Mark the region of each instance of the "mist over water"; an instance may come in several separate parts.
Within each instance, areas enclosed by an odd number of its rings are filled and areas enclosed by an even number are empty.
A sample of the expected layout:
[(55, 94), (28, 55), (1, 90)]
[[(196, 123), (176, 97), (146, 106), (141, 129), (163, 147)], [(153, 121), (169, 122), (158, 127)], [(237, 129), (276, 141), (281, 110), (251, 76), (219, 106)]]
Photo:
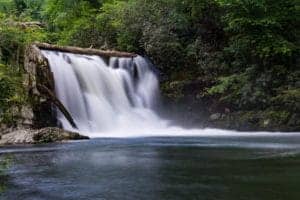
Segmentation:
[(91, 56), (43, 50), (43, 54), (47, 57), (52, 71), (54, 75), (55, 85), (55, 91), (57, 96), (71, 114), (79, 130), (74, 130), (62, 113), (58, 111), (58, 120), (64, 129), (69, 130), (78, 131), (91, 137), (137, 137), (160, 136), (222, 136), (271, 135), (271, 133), (263, 132), (250, 133), (230, 131), (215, 129), (186, 129), (175, 126), (171, 126), (169, 121), (158, 116), (155, 110), (159, 100), (159, 82), (152, 65), (147, 60), (140, 56), (133, 58), (118, 58), (112, 57), (107, 61), (98, 56)]

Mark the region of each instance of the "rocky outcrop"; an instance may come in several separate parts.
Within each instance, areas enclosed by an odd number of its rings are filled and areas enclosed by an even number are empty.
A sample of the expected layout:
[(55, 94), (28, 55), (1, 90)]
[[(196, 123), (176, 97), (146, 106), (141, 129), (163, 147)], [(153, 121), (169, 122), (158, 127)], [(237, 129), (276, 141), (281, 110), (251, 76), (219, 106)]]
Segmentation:
[(83, 136), (78, 133), (67, 131), (57, 128), (44, 128), (42, 129), (37, 130), (33, 130), (27, 129), (19, 130), (3, 135), (0, 140), (0, 145), (24, 144), (38, 144), (42, 143), (59, 142), (69, 140), (74, 140), (89, 139), (88, 137), (84, 136)]
[(9, 109), (10, 114), (13, 119), (11, 119), (9, 123), (0, 122), (0, 138), (2, 134), (5, 134), (16, 130), (23, 129), (28, 129), (32, 127), (33, 125), (33, 118), (34, 118), (32, 110), (30, 105), (21, 105), (23, 106), (19, 107), (16, 106)]
[(22, 130), (20, 130), (14, 131), (10, 133), (6, 134), (2, 136), (0, 141), (0, 145), (16, 144), (33, 143), (34, 143), (33, 138), (33, 131), (24, 129)]
[(39, 90), (39, 86), (47, 87), (50, 91), (54, 92), (54, 83), (53, 76), (49, 67), (49, 64), (47, 60), (41, 53), (39, 49), (36, 46), (32, 45), (26, 48), (25, 53), (24, 69), (25, 71), (24, 84), (27, 89), (34, 118), (33, 128), (40, 128), (50, 126), (56, 126), (56, 114), (52, 108), (53, 107), (52, 103), (45, 93)]

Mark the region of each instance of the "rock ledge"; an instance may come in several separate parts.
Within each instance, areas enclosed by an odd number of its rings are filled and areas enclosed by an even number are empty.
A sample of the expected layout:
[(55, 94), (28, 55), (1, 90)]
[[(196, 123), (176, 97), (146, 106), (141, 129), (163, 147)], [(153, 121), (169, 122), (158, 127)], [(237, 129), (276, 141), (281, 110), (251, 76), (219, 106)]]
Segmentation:
[(0, 140), (0, 145), (4, 145), (23, 144), (36, 144), (47, 143), (64, 141), (69, 140), (76, 140), (89, 139), (89, 137), (81, 135), (78, 133), (67, 131), (57, 128), (49, 127), (51, 128), (45, 128), (37, 130), (23, 129), (25, 130), (19, 130), (3, 135), (2, 136)]

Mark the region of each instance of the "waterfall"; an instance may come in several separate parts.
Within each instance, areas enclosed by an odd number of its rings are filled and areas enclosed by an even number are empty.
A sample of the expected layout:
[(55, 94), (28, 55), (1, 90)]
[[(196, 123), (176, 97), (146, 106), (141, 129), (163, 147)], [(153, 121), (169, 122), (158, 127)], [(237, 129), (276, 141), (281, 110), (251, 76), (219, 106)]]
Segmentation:
[[(147, 60), (140, 56), (133, 58), (121, 58), (111, 57), (107, 61), (98, 56), (92, 56), (44, 50), (42, 52), (47, 58), (54, 76), (55, 86), (55, 91), (58, 98), (64, 105), (70, 113), (74, 120), (77, 126), (79, 131), (92, 135), (101, 133), (102, 134), (119, 131), (126, 131), (131, 132), (140, 131), (149, 127), (165, 127), (168, 121), (160, 119), (154, 110), (159, 100), (159, 82), (151, 64)], [(58, 111), (58, 120), (64, 129), (70, 130), (74, 130), (63, 114)]]
[(274, 135), (267, 132), (255, 132), (250, 133), (231, 131), (216, 129), (186, 129), (176, 126), (169, 126), (169, 121), (161, 118), (156, 114), (155, 110), (159, 100), (159, 81), (150, 62), (140, 56), (133, 58), (120, 58), (112, 57), (106, 60), (98, 56), (91, 56), (60, 52), (43, 50), (42, 53), (48, 59), (51, 70), (54, 74), (55, 90), (58, 99), (62, 102), (73, 118), (76, 124), (78, 129), (74, 129), (69, 122), (59, 110), (57, 110), (57, 118), (60, 124), (65, 130), (78, 131), (91, 137), (125, 137), (148, 136), (222, 136), (226, 135), (235, 136), (261, 136)]

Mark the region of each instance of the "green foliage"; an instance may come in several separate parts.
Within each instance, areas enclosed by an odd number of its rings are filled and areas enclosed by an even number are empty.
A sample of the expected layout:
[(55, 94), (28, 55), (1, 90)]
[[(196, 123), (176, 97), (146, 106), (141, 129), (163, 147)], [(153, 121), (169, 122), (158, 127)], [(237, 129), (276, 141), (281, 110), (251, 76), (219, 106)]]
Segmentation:
[(299, 20), (297, 16), (294, 0), (280, 1), (282, 0), (261, 0), (251, 1), (221, 0), (221, 5), (228, 11), (223, 18), (226, 25), (225, 30), (231, 34), (231, 37), (229, 42), (229, 46), (226, 50), (249, 61), (247, 58), (260, 59), (267, 61), (275, 56), (285, 57), (286, 56), (291, 56), (297, 49), (295, 42), (297, 35), (295, 26), (299, 25)]
[(41, 41), (46, 40), (46, 34), (44, 30), (39, 27), (28, 27), (24, 28), (21, 24), (24, 19), (19, 18), (0, 13), (0, 61), (11, 64), (15, 66), (21, 65), (23, 60), (24, 49), (26, 45), (35, 41)]
[(16, 71), (15, 68), (9, 67), (2, 64), (0, 64), (0, 92), (1, 90), (0, 97), (0, 122), (3, 122), (9, 124), (15, 123), (14, 122), (12, 109), (18, 109), (27, 102), (27, 97), (24, 88), (22, 84), (22, 80), (23, 80), (20, 72)]
[(229, 103), (233, 109), (266, 109), (267, 107), (274, 106), (274, 102), (279, 101), (278, 95), (282, 93), (285, 87), (296, 81), (288, 81), (288, 75), (293, 73), (297, 68), (297, 56), (299, 56), (299, 37), (297, 37), (299, 30), (299, 20), (294, 0), (283, 1), (279, 0), (252, 0), (248, 1), (236, 0), (218, 0), (219, 5), (224, 9), (225, 13), (222, 17), (224, 25), (224, 30), (228, 36), (228, 43), (224, 48), (224, 53), (225, 59), (228, 65), (227, 76), (218, 78), (218, 82), (212, 88), (208, 88), (208, 94), (213, 95), (218, 94), (220, 100)]
[[(17, 113), (21, 106), (27, 102), (27, 98), (22, 84), (23, 80), (22, 76), (23, 70), (24, 50), (27, 45), (35, 41), (46, 41), (46, 33), (42, 28), (34, 26), (28, 26), (23, 25), (24, 22), (32, 20), (32, 16), (25, 14), (31, 6), (27, 7), (27, 5), (35, 5), (33, 1), (28, 0), (26, 1), (12, 1), (0, 2), (0, 6), (1, 10), (7, 13), (0, 13), (0, 92), (0, 122), (12, 125), (16, 119), (12, 116)], [(22, 5), (26, 5), (23, 10)]]
[[(198, 26), (206, 15), (211, 17), (212, 13), (208, 12), (208, 7), (212, 8), (211, 11), (215, 11), (215, 4), (211, 1), (206, 0), (201, 2), (191, 0), (182, 2), (177, 0), (159, 0), (133, 1), (115, 1), (105, 2), (97, 15), (97, 23), (99, 25), (99, 32), (101, 36), (101, 40), (105, 47), (128, 51), (132, 51), (146, 54), (165, 72), (184, 70), (187, 66), (191, 71), (198, 66), (191, 67), (190, 59), (186, 56), (191, 54), (191, 45), (200, 39), (205, 40), (209, 40), (205, 37), (208, 30), (212, 27)], [(201, 35), (199, 33), (201, 29)]]
[(0, 120), (5, 121), (10, 118), (11, 112), (8, 110), (12, 107), (18, 107), (26, 101), (25, 93), (23, 87), (22, 82), (23, 60), (24, 50), (26, 45), (35, 41), (41, 41), (45, 40), (46, 36), (45, 31), (38, 27), (23, 27), (22, 24), (25, 21), (30, 19), (30, 17), (24, 18), (2, 13), (0, 13), (0, 92)]
[(218, 94), (222, 94), (226, 92), (228, 92), (228, 90), (237, 84), (238, 84), (239, 81), (244, 79), (244, 77), (242, 78), (236, 74), (225, 77), (220, 77), (219, 80), (219, 84), (216, 85), (208, 89), (208, 94), (213, 95)]
[(13, 11), (14, 9), (13, 1), (11, 0), (1, 0), (0, 3), (0, 12), (7, 13)]
[[(200, 40), (205, 42), (217, 43), (214, 36), (207, 34), (212, 29), (217, 29), (217, 25), (219, 17), (216, 2), (209, 0), (198, 1), (192, 0), (185, 1), (171, 0), (152, 0), (142, 1), (132, 0), (128, 1), (116, 0), (97, 1), (96, 4), (90, 1), (48, 0), (45, 6), (44, 15), (52, 35), (51, 39), (61, 44), (68, 44), (86, 47), (106, 48), (137, 52), (142, 54), (146, 54), (155, 61), (156, 64), (167, 72), (173, 70), (181, 70), (188, 66), (191, 71), (195, 62), (189, 62), (190, 58), (185, 57), (187, 54), (191, 55), (191, 45)], [(208, 21), (205, 18), (209, 16), (213, 19)]]
[(48, 27), (52, 34), (51, 38), (53, 42), (57, 42), (61, 44), (69, 44), (86, 47), (93, 45), (92, 41), (95, 41), (97, 43), (98, 32), (96, 26), (95, 15), (97, 12), (97, 6), (101, 5), (102, 1), (90, 0), (89, 1), (83, 0), (78, 0), (74, 1), (68, 0), (48, 0), (44, 8), (43, 14), (43, 18), (47, 21)]
[(41, 20), (42, 18), (42, 12), (43, 6), (46, 0), (20, 0), (18, 1), (23, 1), (25, 5), (25, 8), (21, 14), (21, 16), (30, 16), (32, 19), (37, 20)]
[(8, 107), (8, 103), (15, 92), (13, 85), (14, 81), (14, 80), (11, 79), (7, 72), (8, 71), (8, 67), (4, 66), (5, 65), (0, 65), (0, 90), (2, 91), (0, 95), (0, 103), (2, 108), (6, 108)]
[(27, 17), (29, 16), (34, 19), (41, 19), (41, 13), (42, 7), (44, 3), (44, 0), (1, 0), (0, 3), (0, 12), (8, 14), (13, 15), (20, 17)]

